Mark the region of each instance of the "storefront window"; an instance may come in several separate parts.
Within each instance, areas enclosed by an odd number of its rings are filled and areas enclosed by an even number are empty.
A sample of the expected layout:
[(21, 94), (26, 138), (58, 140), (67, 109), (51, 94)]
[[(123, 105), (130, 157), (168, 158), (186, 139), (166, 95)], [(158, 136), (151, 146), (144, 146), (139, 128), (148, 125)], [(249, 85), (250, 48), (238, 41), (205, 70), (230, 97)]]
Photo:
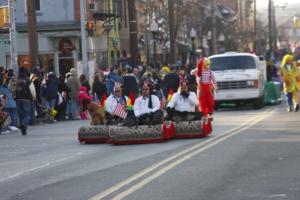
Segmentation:
[[(42, 71), (45, 72), (54, 71), (54, 55), (52, 54), (40, 54), (39, 57), (39, 65)], [(31, 65), (29, 55), (18, 55), (18, 64), (19, 68), (21, 66), (28, 68), (31, 68)], [(7, 55), (6, 57), (7, 69), (11, 64), (11, 60), (10, 55)]]

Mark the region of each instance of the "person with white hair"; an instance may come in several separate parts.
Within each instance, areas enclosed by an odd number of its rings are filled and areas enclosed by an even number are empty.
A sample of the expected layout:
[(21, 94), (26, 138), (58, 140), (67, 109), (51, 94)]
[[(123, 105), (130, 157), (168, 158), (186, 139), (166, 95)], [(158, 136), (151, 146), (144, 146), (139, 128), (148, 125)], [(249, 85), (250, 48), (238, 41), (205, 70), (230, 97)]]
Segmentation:
[(70, 90), (69, 94), (70, 100), (69, 110), (69, 114), (68, 118), (72, 120), (80, 119), (79, 118), (79, 107), (78, 96), (80, 89), (80, 83), (78, 78), (77, 77), (77, 72), (75, 68), (72, 68), (70, 71), (70, 75), (67, 79), (67, 81), (66, 83), (68, 87)]

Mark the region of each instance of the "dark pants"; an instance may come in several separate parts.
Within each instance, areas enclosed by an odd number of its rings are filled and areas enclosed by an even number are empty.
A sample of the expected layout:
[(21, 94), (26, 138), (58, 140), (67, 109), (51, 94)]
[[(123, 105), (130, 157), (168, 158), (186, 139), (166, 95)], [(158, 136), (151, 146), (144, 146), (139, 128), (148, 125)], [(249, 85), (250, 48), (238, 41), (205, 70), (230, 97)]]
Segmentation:
[(63, 101), (61, 104), (56, 106), (55, 109), (58, 113), (57, 112), (56, 118), (56, 120), (61, 121), (62, 121), (66, 119), (67, 103), (66, 101)]
[(20, 125), (23, 125), (27, 130), (27, 127), (30, 121), (31, 117), (31, 101), (21, 100), (16, 100), (18, 116), (19, 116), (19, 121)]
[(117, 116), (114, 116), (107, 112), (105, 112), (105, 116), (107, 120), (107, 124), (109, 125), (113, 125), (122, 124), (124, 126), (133, 126), (137, 125), (137, 122), (133, 111), (129, 110), (126, 118), (124, 119), (121, 118)]
[(181, 112), (177, 111), (173, 108), (167, 108), (167, 110), (168, 118), (173, 121), (175, 120), (180, 121), (192, 121), (201, 120), (202, 116), (202, 113), (200, 112)]
[(151, 125), (162, 124), (163, 122), (163, 114), (162, 110), (158, 110), (152, 113), (148, 113), (143, 115), (138, 118), (138, 124), (141, 125)]

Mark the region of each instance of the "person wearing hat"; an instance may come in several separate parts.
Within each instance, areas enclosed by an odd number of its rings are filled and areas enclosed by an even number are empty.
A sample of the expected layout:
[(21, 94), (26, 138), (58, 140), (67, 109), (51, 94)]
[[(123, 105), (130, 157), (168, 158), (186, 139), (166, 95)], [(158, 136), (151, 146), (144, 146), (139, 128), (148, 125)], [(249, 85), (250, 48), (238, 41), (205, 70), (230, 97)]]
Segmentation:
[(130, 112), (127, 107), (129, 98), (123, 94), (123, 92), (122, 85), (119, 83), (115, 83), (114, 89), (113, 91), (107, 99), (106, 101), (105, 108), (105, 114), (107, 121), (108, 124), (116, 124), (123, 123), (128, 116), (131, 115)]
[(280, 67), (280, 72), (281, 80), (283, 81), (284, 91), (286, 95), (288, 102), (288, 106), (287, 111), (290, 112), (294, 110), (294, 111), (298, 111), (299, 109), (299, 101), (300, 81), (300, 76), (298, 67), (294, 62), (294, 57), (291, 55), (285, 55), (283, 59), (282, 63)]
[(178, 92), (173, 95), (171, 100), (168, 104), (167, 106), (167, 110), (168, 116), (170, 120), (175, 121), (200, 120), (201, 118), (201, 113), (199, 112), (195, 112), (196, 110), (196, 106), (198, 106), (199, 105), (196, 93), (191, 91), (189, 91), (188, 85), (188, 81), (186, 80), (182, 80), (180, 84), (180, 87)]
[(29, 80), (29, 75), (26, 69), (27, 68), (20, 67), (19, 71), (19, 75), (17, 81), (15, 95), (15, 97), (19, 119), (19, 126), (23, 135), (27, 135), (27, 128), (31, 118), (31, 102), (36, 99), (36, 93), (34, 85), (30, 79)]
[(70, 90), (69, 94), (70, 100), (70, 107), (69, 114), (68, 118), (72, 120), (80, 119), (79, 118), (79, 107), (78, 96), (80, 89), (80, 83), (78, 78), (77, 77), (77, 72), (75, 68), (72, 68), (70, 71), (70, 75), (67, 79), (67, 81), (66, 83), (68, 87)]
[(150, 125), (161, 124), (163, 119), (163, 113), (161, 109), (160, 108), (160, 103), (159, 98), (155, 95), (152, 94), (153, 90), (153, 86), (152, 86), (151, 82), (146, 81), (143, 85), (142, 88), (142, 96), (138, 97), (135, 101), (134, 108), (134, 113), (139, 125)]
[(168, 73), (164, 76), (163, 83), (163, 90), (164, 96), (166, 99), (171, 89), (174, 93), (178, 91), (178, 87), (179, 89), (180, 78), (178, 74), (177, 75), (175, 66), (170, 66), (170, 73)]

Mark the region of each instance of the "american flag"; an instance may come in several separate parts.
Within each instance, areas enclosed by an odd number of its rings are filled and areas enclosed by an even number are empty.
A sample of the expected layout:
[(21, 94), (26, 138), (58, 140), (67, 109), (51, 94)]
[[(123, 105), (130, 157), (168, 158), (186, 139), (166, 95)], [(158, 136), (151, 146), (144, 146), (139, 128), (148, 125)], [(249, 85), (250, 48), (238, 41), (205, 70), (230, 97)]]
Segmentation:
[(127, 116), (127, 110), (126, 112), (124, 103), (118, 103), (114, 112), (113, 113), (114, 115), (119, 117), (123, 119), (125, 119)]

